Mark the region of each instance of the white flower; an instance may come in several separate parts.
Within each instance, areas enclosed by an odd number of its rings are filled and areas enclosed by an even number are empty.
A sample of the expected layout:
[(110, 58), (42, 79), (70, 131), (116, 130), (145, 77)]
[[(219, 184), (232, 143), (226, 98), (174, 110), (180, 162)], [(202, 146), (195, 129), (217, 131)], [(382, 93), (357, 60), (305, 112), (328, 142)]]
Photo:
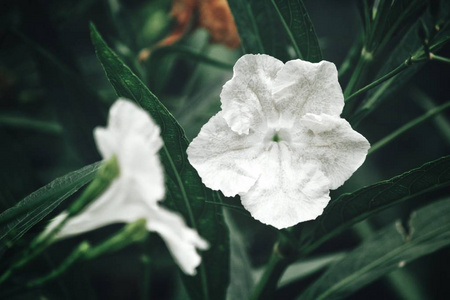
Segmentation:
[[(95, 128), (94, 135), (98, 148), (105, 161), (116, 155), (120, 171), (119, 175), (102, 195), (79, 214), (69, 219), (57, 236), (59, 238), (67, 237), (96, 229), (109, 224), (121, 222), (130, 223), (145, 217), (147, 229), (158, 233), (166, 243), (175, 260), (184, 272), (191, 275), (195, 275), (195, 268), (201, 263), (201, 258), (195, 248), (208, 249), (208, 243), (199, 236), (197, 232), (187, 227), (180, 216), (158, 205), (158, 201), (162, 200), (165, 193), (163, 169), (159, 160), (158, 153), (163, 144), (160, 134), (160, 129), (152, 120), (147, 113), (131, 102), (120, 98), (113, 105), (110, 110), (108, 128)], [(56, 218), (50, 225), (48, 231), (65, 218), (66, 212)]]
[(210, 119), (202, 128), (199, 134), (192, 142), (187, 150), (190, 163), (196, 168), (205, 185), (215, 190), (220, 190), (227, 196), (240, 195), (243, 206), (251, 213), (254, 218), (280, 229), (305, 221), (314, 219), (321, 214), (330, 199), (328, 190), (337, 188), (343, 184), (364, 161), (370, 145), (364, 137), (352, 129), (348, 122), (339, 117), (344, 105), (342, 90), (338, 82), (335, 65), (329, 62), (312, 63), (300, 60), (291, 60), (285, 64), (269, 55), (244, 55), (235, 64), (233, 78), (224, 85), (221, 95), (222, 110)]

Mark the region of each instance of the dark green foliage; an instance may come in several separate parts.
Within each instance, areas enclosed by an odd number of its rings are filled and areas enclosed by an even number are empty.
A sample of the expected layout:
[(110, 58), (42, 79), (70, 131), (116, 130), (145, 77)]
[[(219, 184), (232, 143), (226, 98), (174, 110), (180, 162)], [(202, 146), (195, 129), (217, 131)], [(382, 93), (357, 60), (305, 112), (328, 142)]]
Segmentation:
[(382, 181), (349, 194), (345, 194), (336, 199), (331, 201), (324, 211), (325, 212), (314, 221), (314, 228), (311, 239), (313, 243), (318, 243), (340, 233), (354, 224), (367, 218), (383, 209), (434, 190), (450, 186), (450, 155), (428, 163), (422, 166), (388, 180)]
[(305, 60), (316, 62), (321, 60), (321, 53), (311, 20), (301, 0), (286, 0), (268, 1), (245, 0), (241, 1), (237, 0), (230, 0), (229, 4), (235, 19), (245, 53), (255, 53), (268, 54), (277, 58), (283, 61), (289, 60), (291, 57), (288, 52), (288, 47), (293, 47), (296, 56)]
[(70, 173), (55, 180), (26, 197), (13, 207), (3, 212), (0, 216), (0, 255), (8, 248), (13, 246), (14, 242), (21, 238), (28, 230), (44, 218), (66, 199), (94, 178), (95, 174), (101, 163), (94, 163), (94, 164), (86, 166), (79, 170)]
[(450, 224), (449, 220), (450, 210), (450, 200), (448, 199), (427, 206), (414, 212), (410, 217), (407, 228), (404, 228), (400, 221), (390, 225), (375, 233), (375, 235), (350, 252), (346, 254), (344, 258), (332, 265), (326, 273), (303, 293), (300, 299), (340, 299), (345, 297), (384, 275), (390, 272), (402, 267), (416, 259), (450, 245)]
[(228, 231), (222, 215), (220, 206), (207, 205), (205, 201), (215, 202), (220, 200), (218, 195), (204, 186), (194, 168), (189, 164), (186, 154), (188, 143), (183, 130), (171, 114), (140, 80), (118, 57), (106, 44), (93, 25), (91, 25), (91, 36), (97, 55), (110, 81), (119, 97), (123, 97), (133, 100), (146, 110), (155, 120), (161, 129), (161, 135), (164, 141), (164, 145), (160, 153), (166, 176), (167, 191), (166, 202), (168, 206), (182, 214), (190, 226), (197, 229), (200, 235), (206, 239), (211, 245), (210, 249), (203, 253), (203, 260), (196, 276), (192, 278), (185, 276), (186, 286), (193, 299), (207, 299), (213, 294), (220, 298), (225, 297), (225, 293), (229, 279), (229, 244)]

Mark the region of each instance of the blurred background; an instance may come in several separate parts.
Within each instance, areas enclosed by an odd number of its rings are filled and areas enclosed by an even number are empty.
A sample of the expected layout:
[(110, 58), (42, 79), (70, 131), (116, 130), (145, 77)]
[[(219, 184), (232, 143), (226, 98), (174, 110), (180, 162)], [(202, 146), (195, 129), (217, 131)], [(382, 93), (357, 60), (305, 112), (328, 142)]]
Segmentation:
[[(232, 77), (232, 65), (243, 53), (225, 0), (207, 1), (202, 5), (193, 0), (176, 1), (166, 0), (54, 0), (14, 1), (2, 0), (0, 7), (0, 213), (27, 195), (57, 177), (100, 159), (92, 137), (93, 127), (105, 125), (108, 108), (117, 97), (97, 60), (89, 35), (89, 22), (93, 22), (106, 41), (167, 107), (184, 128), (189, 139), (195, 137), (204, 123), (220, 109), (220, 92), (224, 83)], [(150, 253), (150, 296), (155, 299), (184, 299), (186, 295), (171, 257), (159, 237), (152, 235), (149, 243), (129, 247), (117, 253), (102, 257), (88, 264), (79, 264), (63, 277), (41, 288), (18, 293), (16, 299), (138, 299), (144, 290), (142, 260), (144, 253)], [(369, 157), (361, 169), (340, 189), (332, 193), (333, 197), (394, 176), (450, 153), (450, 116), (448, 111), (407, 133)], [(372, 144), (409, 121), (435, 106), (450, 101), (450, 65), (432, 61), (421, 66), (410, 80), (393, 91), (374, 112), (358, 124), (357, 128)], [(362, 26), (357, 0), (304, 0), (315, 28), (324, 58), (340, 67), (360, 35)], [(450, 294), (449, 280), (450, 249), (445, 249), (403, 267), (406, 289), (421, 299), (447, 299)], [(244, 251), (243, 258), (256, 272), (266, 261), (276, 237), (276, 231), (230, 209), (227, 213), (233, 237)], [(56, 244), (15, 280), (25, 280), (50, 270), (84, 239), (97, 240), (116, 231), (122, 225), (115, 225)], [(370, 223), (375, 229), (388, 222), (407, 217), (414, 208), (424, 204), (430, 194), (405, 204), (396, 206), (374, 217)], [(400, 299), (389, 280), (381, 279), (354, 294), (350, 299)], [(348, 232), (320, 248), (319, 254), (339, 253), (358, 244), (359, 238), (355, 232)], [(46, 225), (44, 220), (26, 234), (21, 241), (0, 258), (0, 268)], [(286, 286), (280, 290), (279, 299), (290, 299), (316, 278), (317, 274), (293, 286)], [(396, 34), (385, 54), (406, 34), (409, 27)], [(438, 54), (449, 58), (450, 47), (446, 46)], [(449, 197), (449, 191), (441, 191), (431, 197)], [(248, 278), (248, 282), (234, 284), (251, 286), (255, 278)], [(341, 76), (341, 85), (346, 86), (349, 76)], [(66, 201), (52, 216), (64, 209), (70, 201)], [(240, 205), (237, 199), (229, 199), (230, 203)]]

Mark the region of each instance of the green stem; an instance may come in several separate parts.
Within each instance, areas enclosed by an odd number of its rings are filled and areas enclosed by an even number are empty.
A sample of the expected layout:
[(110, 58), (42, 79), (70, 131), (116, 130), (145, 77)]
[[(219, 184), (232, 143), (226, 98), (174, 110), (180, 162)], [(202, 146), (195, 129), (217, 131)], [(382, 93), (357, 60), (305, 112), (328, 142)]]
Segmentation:
[(383, 147), (401, 135), (422, 123), (423, 122), (431, 118), (445, 110), (450, 108), (450, 101), (446, 103), (431, 110), (419, 117), (407, 123), (401, 127), (385, 137), (373, 145), (367, 154), (371, 154)]
[(450, 64), (450, 59), (448, 58), (436, 55), (437, 54), (430, 53), (430, 59), (433, 60), (434, 60)]
[(268, 299), (272, 299), (275, 290), (278, 282), (284, 272), (289, 265), (292, 261), (282, 257), (280, 254), (274, 251), (271, 256), (262, 276), (254, 290), (251, 300)]
[(54, 229), (44, 235), (40, 235), (33, 240), (30, 245), (28, 249), (24, 251), (22, 258), (13, 264), (0, 278), (0, 284), (2, 284), (7, 280), (8, 280), (13, 273), (23, 267), (28, 263), (41, 254), (52, 243), (55, 235), (63, 226), (68, 220), (68, 216), (60, 222)]
[(338, 70), (338, 77), (341, 78), (349, 71), (352, 64), (356, 58), (357, 55), (361, 48), (361, 43), (359, 37), (358, 40), (354, 42), (354, 43)]
[(410, 57), (397, 67), (393, 70), (386, 74), (380, 78), (362, 88), (350, 95), (346, 96), (345, 101), (348, 101), (363, 93), (388, 80), (400, 73), (410, 66), (414, 63), (421, 62), (427, 60), (424, 58), (420, 58)]
[(283, 234), (279, 234), (279, 241), (274, 245), (272, 253), (266, 266), (263, 274), (256, 286), (251, 297), (252, 300), (273, 299), (274, 293), (277, 287), (279, 280), (288, 266), (298, 258), (298, 246), (291, 241), (284, 231)]
[(48, 232), (45, 231), (38, 236), (32, 241), (27, 250), (24, 251), (19, 260), (12, 264), (12, 266), (4, 273), (0, 277), (0, 285), (10, 278), (13, 273), (17, 270), (20, 269), (38, 256), (54, 242), (56, 234), (60, 231), (70, 218), (78, 214), (88, 205), (104, 192), (119, 174), (119, 167), (117, 162), (117, 158), (114, 155), (110, 160), (104, 163), (97, 172), (96, 177), (83, 192), (79, 198), (70, 206), (64, 219)]
[[(413, 87), (409, 87), (409, 93), (410, 97), (426, 112), (433, 109), (437, 106), (433, 99), (432, 99), (422, 91), (420, 89)], [(442, 115), (437, 115), (433, 120), (436, 127), (439, 131), (449, 147), (450, 145), (450, 122)]]
[(359, 84), (360, 81), (364, 74), (367, 63), (372, 60), (371, 59), (369, 54), (365, 54), (365, 51), (363, 47), (363, 50), (362, 50), (356, 66), (353, 72), (349, 82), (346, 87), (344, 93), (344, 97), (347, 98)]
[(30, 288), (40, 286), (56, 278), (65, 272), (73, 265), (78, 261), (83, 258), (84, 254), (89, 250), (90, 246), (88, 242), (83, 242), (69, 255), (59, 267), (55, 269), (47, 275), (27, 283), (27, 287)]

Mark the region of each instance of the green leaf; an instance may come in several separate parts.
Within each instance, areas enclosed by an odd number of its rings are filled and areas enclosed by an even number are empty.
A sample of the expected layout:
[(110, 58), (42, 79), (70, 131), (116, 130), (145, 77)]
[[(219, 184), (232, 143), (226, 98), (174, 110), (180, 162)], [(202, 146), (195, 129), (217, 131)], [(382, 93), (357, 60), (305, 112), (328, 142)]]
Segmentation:
[(50, 134), (55, 135), (61, 135), (62, 131), (62, 128), (59, 123), (50, 121), (43, 121), (18, 115), (6, 114), (0, 114), (0, 127), (7, 127), (21, 129), (30, 130), (42, 133)]
[(413, 23), (418, 20), (419, 17), (423, 12), (426, 6), (427, 2), (426, 0), (399, 0), (393, 1), (387, 0), (383, 0), (377, 5), (375, 18), (372, 25), (372, 30), (369, 34), (368, 38), (365, 43), (366, 51), (372, 52), (378, 49), (379, 50), (383, 49), (385, 44), (391, 41), (392, 37), (401, 32), (406, 28), (410, 28)]
[(319, 279), (303, 293), (300, 299), (332, 299), (343, 298), (384, 275), (399, 268), (416, 259), (434, 252), (450, 245), (450, 224), (449, 220), (450, 210), (450, 200), (448, 199), (427, 206), (413, 213), (409, 222), (409, 228), (404, 228), (399, 221), (379, 231), (375, 235), (335, 264)]
[(167, 191), (165, 204), (182, 214), (190, 226), (197, 229), (200, 235), (210, 242), (211, 248), (203, 253), (203, 260), (198, 269), (198, 274), (194, 277), (183, 276), (184, 281), (192, 299), (208, 299), (214, 296), (215, 299), (222, 299), (226, 293), (229, 279), (229, 243), (228, 230), (223, 217), (220, 206), (205, 204), (205, 201), (221, 202), (220, 196), (207, 188), (203, 185), (200, 178), (195, 170), (189, 163), (186, 156), (186, 150), (189, 142), (185, 136), (183, 130), (172, 115), (158, 99), (106, 44), (96, 29), (94, 25), (91, 25), (91, 37), (96, 50), (97, 56), (103, 67), (109, 80), (119, 96), (134, 100), (152, 116), (161, 128), (161, 135), (164, 141), (164, 145), (160, 152), (162, 162), (165, 167)]
[(225, 211), (225, 216), (230, 232), (230, 246), (231, 250), (230, 267), (230, 275), (233, 280), (231, 281), (227, 291), (227, 299), (231, 300), (236, 299), (249, 299), (255, 284), (254, 283), (253, 268), (248, 254), (246, 242), (241, 230), (230, 215), (231, 212)]
[(322, 56), (317, 37), (312, 23), (305, 7), (301, 0), (271, 0), (272, 3), (280, 19), (284, 29), (299, 59), (300, 58), (312, 62), (318, 62), (322, 60)]
[(229, 0), (229, 5), (234, 17), (245, 53), (257, 53), (268, 54), (284, 61), (291, 59), (291, 57), (288, 53), (289, 48), (292, 47), (297, 57), (313, 62), (319, 62), (322, 58), (321, 53), (317, 38), (311, 21), (302, 0), (272, 0), (268, 1), (250, 0)]
[(420, 167), (407, 172), (388, 180), (380, 182), (364, 188), (352, 193), (342, 195), (327, 206), (322, 215), (313, 222), (313, 229), (310, 238), (307, 252), (317, 247), (323, 242), (347, 229), (357, 222), (361, 221), (386, 208), (436, 189), (446, 187), (450, 185), (450, 156), (446, 156), (436, 160), (425, 164)]
[[(392, 94), (399, 89), (417, 73), (424, 64), (421, 63), (410, 66), (399, 74), (376, 87), (369, 92), (366, 97), (362, 100), (361, 104), (353, 115), (349, 119), (351, 124), (357, 124), (373, 111)], [(401, 40), (397, 44), (381, 68), (376, 78), (380, 78), (400, 65), (411, 56), (415, 56), (423, 52), (423, 45), (417, 34), (419, 24), (418, 22), (411, 26), (409, 30)], [(439, 31), (434, 38), (432, 43), (431, 49), (434, 53), (437, 51), (450, 40), (450, 26), (446, 26)], [(450, 11), (450, 2), (444, 1), (442, 11), (447, 13), (446, 18), (450, 17), (448, 11)], [(428, 14), (424, 18), (428, 20), (431, 18)], [(431, 21), (426, 22), (431, 24)]]
[(251, 0), (229, 0), (228, 2), (232, 13), (240, 36), (243, 49), (245, 53), (250, 54), (268, 54), (277, 58), (283, 61), (289, 60), (288, 49), (288, 40), (278, 16), (272, 5), (269, 1)]
[(50, 183), (34, 192), (19, 202), (13, 207), (0, 214), (0, 255), (33, 226), (40, 221), (51, 212), (63, 201), (69, 197), (94, 178), (95, 174), (101, 163), (97, 162), (58, 178)]
[(283, 274), (278, 284), (279, 287), (281, 287), (293, 284), (322, 270), (327, 267), (331, 264), (345, 257), (347, 255), (343, 252), (338, 252), (336, 253), (330, 254), (322, 256), (309, 258), (301, 260), (290, 265)]

